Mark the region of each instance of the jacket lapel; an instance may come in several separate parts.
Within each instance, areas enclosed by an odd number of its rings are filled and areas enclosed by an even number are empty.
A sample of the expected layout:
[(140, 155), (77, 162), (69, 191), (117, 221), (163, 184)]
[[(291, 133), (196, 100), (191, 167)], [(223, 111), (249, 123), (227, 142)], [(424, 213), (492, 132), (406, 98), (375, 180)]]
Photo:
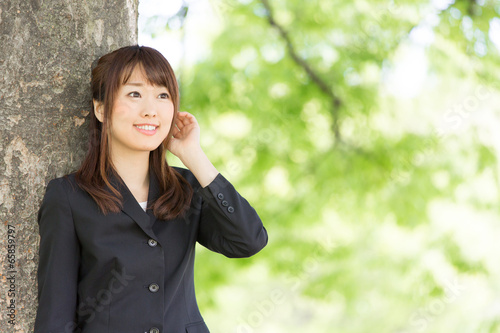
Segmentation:
[[(152, 202), (156, 201), (156, 200), (160, 195), (160, 185), (155, 173), (154, 174), (154, 169), (150, 168), (149, 173), (149, 177), (150, 181), (149, 184), (148, 201), (148, 205)], [(147, 209), (147, 214), (149, 217), (151, 222), (150, 223), (151, 229), (156, 219), (151, 209)]]
[[(128, 188), (116, 175), (111, 175), (109, 179), (111, 184), (120, 192), (123, 198), (123, 206), (121, 210), (127, 215), (135, 221), (148, 236), (155, 239), (157, 238), (152, 228), (155, 218), (151, 210), (147, 210), (147, 214), (142, 208)], [(159, 185), (152, 169), (150, 169), (150, 181), (148, 195), (148, 203), (157, 198), (159, 194)]]

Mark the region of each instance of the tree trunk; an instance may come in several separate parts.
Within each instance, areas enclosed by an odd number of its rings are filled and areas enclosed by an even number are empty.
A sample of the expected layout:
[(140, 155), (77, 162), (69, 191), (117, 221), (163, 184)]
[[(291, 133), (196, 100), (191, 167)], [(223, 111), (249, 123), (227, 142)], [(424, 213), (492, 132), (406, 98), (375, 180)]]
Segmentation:
[(38, 236), (37, 213), (47, 182), (51, 179), (73, 171), (79, 166), (87, 147), (87, 127), (90, 108), (90, 75), (92, 63), (100, 56), (119, 47), (137, 43), (137, 14), (138, 0), (0, 0), (0, 167), (0, 263), (0, 332), (32, 332), (37, 305), (37, 290), (36, 275), (38, 259)]

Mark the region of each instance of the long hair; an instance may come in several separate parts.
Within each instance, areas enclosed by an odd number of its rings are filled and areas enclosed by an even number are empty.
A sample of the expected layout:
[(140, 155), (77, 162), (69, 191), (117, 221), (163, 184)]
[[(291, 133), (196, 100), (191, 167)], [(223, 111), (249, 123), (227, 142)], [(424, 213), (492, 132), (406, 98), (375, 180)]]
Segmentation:
[(193, 191), (189, 183), (176, 171), (168, 165), (166, 158), (167, 147), (172, 136), (176, 121), (179, 108), (179, 92), (175, 75), (170, 65), (161, 53), (149, 47), (135, 45), (121, 48), (101, 57), (92, 72), (91, 86), (93, 99), (101, 104), (104, 108), (102, 124), (96, 117), (93, 102), (90, 117), (90, 123), (89, 148), (86, 156), (75, 176), (78, 185), (92, 197), (104, 214), (121, 211), (123, 199), (119, 191), (108, 181), (111, 174), (123, 182), (114, 168), (111, 160), (109, 142), (111, 115), (118, 89), (127, 82), (136, 66), (141, 67), (149, 84), (166, 87), (170, 93), (174, 108), (174, 114), (168, 135), (156, 149), (150, 153), (149, 162), (149, 169), (154, 172), (160, 186), (161, 196), (153, 203), (148, 204), (157, 218), (165, 220), (182, 216), (186, 211), (191, 201)]

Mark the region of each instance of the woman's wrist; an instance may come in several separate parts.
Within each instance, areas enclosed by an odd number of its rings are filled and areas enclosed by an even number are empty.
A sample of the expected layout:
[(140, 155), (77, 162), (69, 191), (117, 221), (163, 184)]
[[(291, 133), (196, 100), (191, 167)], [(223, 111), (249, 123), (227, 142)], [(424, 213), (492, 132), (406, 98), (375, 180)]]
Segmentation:
[(189, 153), (179, 158), (182, 162), (195, 176), (202, 187), (205, 187), (211, 183), (215, 179), (219, 172), (213, 165), (208, 158), (201, 148), (200, 146), (198, 149), (191, 150)]

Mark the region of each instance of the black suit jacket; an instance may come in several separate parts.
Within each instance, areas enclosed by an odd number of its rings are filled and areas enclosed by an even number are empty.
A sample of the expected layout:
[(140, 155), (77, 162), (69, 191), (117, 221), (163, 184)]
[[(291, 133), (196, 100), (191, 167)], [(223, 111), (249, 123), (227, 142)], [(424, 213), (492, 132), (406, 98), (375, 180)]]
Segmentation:
[[(193, 277), (193, 268), (196, 242), (228, 257), (248, 257), (260, 251), (267, 243), (267, 233), (257, 213), (249, 204), (220, 173), (208, 186), (202, 188), (192, 173), (187, 169), (175, 168), (193, 186), (194, 194), (190, 207), (185, 217), (166, 221), (156, 219), (151, 210), (144, 211), (125, 185), (118, 188), (124, 199), (122, 212), (105, 215), (99, 212), (96, 202), (76, 184), (74, 174), (52, 180), (48, 184), (38, 216), (40, 238), (38, 278), (38, 305), (34, 333), (62, 333), (70, 332), (93, 333), (204, 333), (209, 332), (198, 309), (195, 296)], [(148, 202), (159, 197), (159, 183), (151, 169)], [(115, 187), (119, 184), (116, 179), (111, 179)]]

